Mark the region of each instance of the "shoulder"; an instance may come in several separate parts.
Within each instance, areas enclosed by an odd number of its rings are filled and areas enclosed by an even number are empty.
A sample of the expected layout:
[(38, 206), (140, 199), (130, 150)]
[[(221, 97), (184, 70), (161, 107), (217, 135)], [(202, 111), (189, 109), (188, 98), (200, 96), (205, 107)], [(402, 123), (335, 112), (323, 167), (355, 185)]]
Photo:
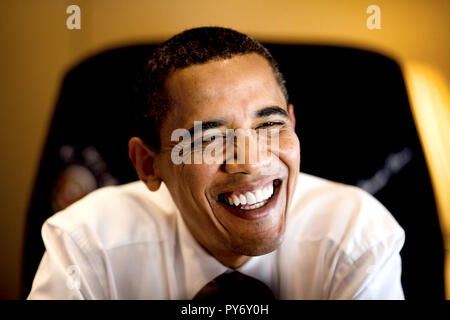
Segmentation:
[(176, 208), (164, 183), (157, 192), (150, 192), (142, 181), (136, 181), (125, 185), (104, 187), (94, 191), (62, 211), (57, 213), (46, 221), (43, 228), (43, 234), (46, 229), (51, 230), (59, 234), (64, 233), (71, 237), (74, 241), (99, 248), (96, 249), (108, 249), (127, 244), (149, 242), (172, 241)]
[(384, 243), (389, 246), (394, 246), (394, 243), (403, 242), (404, 232), (391, 214), (380, 202), (367, 192), (359, 188), (331, 181), (306, 174), (300, 173), (297, 186), (291, 205), (288, 219), (291, 240), (298, 242), (310, 241), (330, 242), (348, 255), (351, 260), (355, 260), (366, 251), (379, 244)]

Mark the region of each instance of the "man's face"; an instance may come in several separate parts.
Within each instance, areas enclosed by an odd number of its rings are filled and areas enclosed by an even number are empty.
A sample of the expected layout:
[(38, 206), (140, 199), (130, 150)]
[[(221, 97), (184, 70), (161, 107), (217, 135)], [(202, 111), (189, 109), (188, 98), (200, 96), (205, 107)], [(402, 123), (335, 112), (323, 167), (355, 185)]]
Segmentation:
[[(299, 172), (300, 154), (299, 142), (294, 129), (295, 122), (292, 107), (287, 105), (281, 90), (266, 59), (256, 54), (246, 54), (223, 60), (214, 61), (178, 70), (167, 79), (166, 87), (171, 103), (171, 108), (161, 127), (161, 149), (155, 159), (155, 168), (157, 173), (167, 186), (191, 233), (202, 246), (225, 265), (236, 267), (242, 264), (250, 256), (268, 253), (276, 249), (281, 243), (285, 229), (287, 209), (293, 194)], [(278, 147), (268, 144), (269, 154), (259, 155), (257, 160), (250, 163), (248, 156), (242, 164), (235, 161), (225, 161), (225, 155), (222, 163), (176, 164), (171, 160), (171, 152), (176, 142), (170, 140), (173, 130), (181, 128), (190, 129), (194, 126), (194, 121), (213, 124), (215, 132), (223, 132), (227, 129), (266, 129), (269, 133), (273, 130), (279, 130)], [(249, 148), (250, 140), (246, 140), (245, 148)], [(238, 206), (233, 203), (234, 199), (238, 199)], [(202, 148), (211, 142), (206, 140)], [(207, 135), (209, 130), (204, 130), (203, 134)]]

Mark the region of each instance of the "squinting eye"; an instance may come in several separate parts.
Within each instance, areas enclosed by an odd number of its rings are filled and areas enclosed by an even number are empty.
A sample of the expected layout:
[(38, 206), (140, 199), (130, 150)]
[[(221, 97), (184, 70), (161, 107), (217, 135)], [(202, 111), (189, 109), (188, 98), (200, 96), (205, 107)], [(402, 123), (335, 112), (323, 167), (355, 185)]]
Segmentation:
[(203, 142), (210, 142), (215, 140), (215, 136), (209, 136), (211, 137), (207, 137), (203, 139)]
[(215, 135), (211, 135), (211, 136), (204, 137), (202, 141), (205, 142), (211, 142), (215, 140), (217, 140), (215, 139), (219, 136)]
[(195, 148), (195, 146), (197, 146), (199, 147), (204, 144), (207, 144), (216, 140), (217, 136), (215, 135), (209, 135), (211, 136), (206, 136), (201, 139), (201, 140), (199, 139), (191, 143), (191, 148)]
[(269, 121), (265, 123), (264, 123), (257, 128), (259, 128), (268, 127), (276, 125), (281, 125), (285, 123), (281, 122)]

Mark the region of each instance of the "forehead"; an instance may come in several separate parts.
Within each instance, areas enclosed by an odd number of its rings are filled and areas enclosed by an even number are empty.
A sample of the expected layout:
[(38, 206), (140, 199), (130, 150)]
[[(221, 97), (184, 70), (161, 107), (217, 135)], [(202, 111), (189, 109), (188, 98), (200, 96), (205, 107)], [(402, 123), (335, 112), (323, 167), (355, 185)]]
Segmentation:
[(168, 115), (168, 120), (177, 122), (179, 127), (190, 121), (201, 120), (210, 117), (227, 117), (234, 113), (254, 112), (256, 108), (266, 105), (285, 105), (284, 97), (268, 61), (263, 57), (257, 54), (238, 55), (230, 59), (213, 61), (200, 65), (196, 65), (176, 71), (166, 80), (166, 89), (169, 95), (171, 103), (171, 110)]

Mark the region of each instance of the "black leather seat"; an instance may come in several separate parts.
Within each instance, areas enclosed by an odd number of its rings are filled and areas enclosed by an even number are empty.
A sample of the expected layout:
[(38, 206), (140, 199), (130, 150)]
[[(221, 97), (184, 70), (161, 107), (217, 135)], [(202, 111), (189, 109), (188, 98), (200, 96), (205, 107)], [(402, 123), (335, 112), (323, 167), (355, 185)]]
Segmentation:
[[(402, 251), (403, 267), (402, 281), (406, 299), (444, 299), (443, 242), (428, 171), (411, 112), (401, 70), (395, 61), (378, 54), (361, 50), (328, 46), (267, 44), (286, 78), (290, 99), (295, 106), (297, 129), (301, 144), (301, 171), (336, 181), (360, 186), (370, 192), (388, 208), (406, 232), (406, 242)], [(154, 45), (139, 45), (107, 51), (83, 62), (69, 72), (64, 80), (49, 132), (29, 209), (24, 262), (24, 298), (28, 293), (44, 249), (39, 231), (45, 219), (84, 193), (103, 185), (124, 183), (138, 179), (127, 156), (127, 141), (133, 130), (133, 111), (132, 84), (135, 77)]]

